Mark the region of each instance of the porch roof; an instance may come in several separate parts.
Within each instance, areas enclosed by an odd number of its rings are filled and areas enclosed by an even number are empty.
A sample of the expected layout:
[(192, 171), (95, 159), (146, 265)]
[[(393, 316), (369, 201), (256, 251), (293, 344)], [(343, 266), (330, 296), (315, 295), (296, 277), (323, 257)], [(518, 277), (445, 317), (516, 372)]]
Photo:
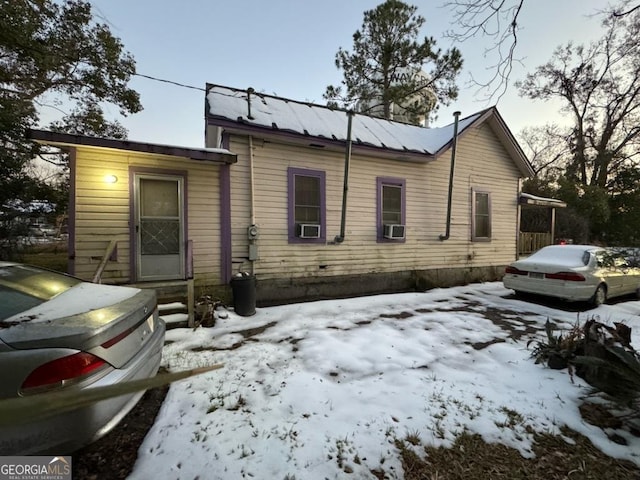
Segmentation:
[(548, 198), (537, 196), (522, 192), (524, 193), (520, 193), (519, 203), (522, 205), (528, 205), (549, 207), (560, 208), (564, 208), (568, 205), (566, 203), (558, 199)]
[(141, 142), (88, 136), (34, 129), (30, 129), (27, 134), (28, 138), (38, 143), (60, 147), (72, 147), (85, 146), (138, 152), (152, 154), (173, 156), (221, 164), (231, 164), (237, 162), (237, 155), (225, 149), (215, 148), (193, 148)]

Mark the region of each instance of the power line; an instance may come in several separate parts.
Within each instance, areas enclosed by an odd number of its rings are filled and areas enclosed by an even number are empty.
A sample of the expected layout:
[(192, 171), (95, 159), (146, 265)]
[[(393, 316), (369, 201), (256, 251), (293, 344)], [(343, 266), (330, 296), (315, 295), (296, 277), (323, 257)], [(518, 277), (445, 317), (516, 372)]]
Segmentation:
[(184, 84), (169, 80), (159, 78), (142, 74), (136, 73), (134, 73), (134, 75), (155, 81), (166, 83), (185, 88), (197, 90), (206, 92), (206, 89), (189, 85)]

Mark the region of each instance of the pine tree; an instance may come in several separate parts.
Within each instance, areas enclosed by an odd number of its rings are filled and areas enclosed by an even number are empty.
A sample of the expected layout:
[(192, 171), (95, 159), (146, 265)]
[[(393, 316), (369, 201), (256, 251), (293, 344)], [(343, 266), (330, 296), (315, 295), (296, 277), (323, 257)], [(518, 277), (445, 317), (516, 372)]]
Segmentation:
[[(335, 62), (337, 68), (343, 70), (342, 86), (328, 86), (324, 95), (329, 105), (345, 107), (389, 119), (400, 114), (401, 118), (412, 123), (418, 123), (436, 111), (438, 102), (446, 105), (457, 97), (458, 89), (454, 81), (462, 66), (461, 52), (454, 47), (444, 52), (436, 47), (436, 40), (431, 36), (419, 41), (420, 31), (426, 20), (416, 13), (418, 8), (397, 0), (388, 0), (372, 10), (365, 11), (362, 27), (353, 34), (353, 53), (340, 48), (337, 52)], [(429, 72), (422, 73), (429, 66)]]

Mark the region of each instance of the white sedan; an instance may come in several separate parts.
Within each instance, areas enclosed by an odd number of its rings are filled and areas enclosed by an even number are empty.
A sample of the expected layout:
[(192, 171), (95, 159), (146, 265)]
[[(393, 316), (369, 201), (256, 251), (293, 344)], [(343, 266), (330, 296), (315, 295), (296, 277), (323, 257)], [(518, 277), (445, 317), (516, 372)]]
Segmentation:
[(554, 245), (543, 248), (526, 258), (512, 263), (506, 268), (503, 282), (505, 287), (512, 289), (517, 293), (530, 293), (554, 297), (570, 301), (588, 301), (597, 307), (610, 298), (635, 293), (640, 295), (640, 269), (635, 261), (634, 250), (606, 248), (587, 245)]

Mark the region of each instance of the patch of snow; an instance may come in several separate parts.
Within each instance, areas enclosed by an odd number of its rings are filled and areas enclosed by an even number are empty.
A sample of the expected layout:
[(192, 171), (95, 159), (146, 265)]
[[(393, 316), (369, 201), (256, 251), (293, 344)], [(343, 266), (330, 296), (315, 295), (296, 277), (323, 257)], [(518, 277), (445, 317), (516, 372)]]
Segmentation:
[(160, 312), (169, 310), (186, 309), (187, 307), (184, 303), (180, 302), (173, 302), (169, 303), (163, 304), (158, 303), (158, 309)]
[(560, 203), (564, 203), (562, 200), (551, 198), (542, 197), (527, 193), (522, 192), (520, 195), (521, 197), (539, 201), (550, 202)]
[(76, 285), (46, 302), (4, 320), (8, 323), (27, 319), (31, 322), (39, 322), (71, 316), (110, 306), (123, 301), (136, 295), (141, 290), (137, 288), (90, 283), (84, 282)]
[(177, 313), (173, 314), (161, 315), (161, 318), (164, 320), (165, 324), (168, 324), (184, 322), (188, 321), (188, 314), (184, 313)]
[[(253, 317), (241, 317), (231, 311), (212, 328), (176, 329), (167, 332), (168, 345), (163, 349), (163, 364), (172, 371), (224, 362), (225, 368), (173, 384), (155, 423), (141, 447), (131, 479), (161, 478), (193, 479), (206, 473), (206, 478), (346, 478), (345, 465), (352, 471), (350, 478), (372, 478), (371, 469), (382, 468), (389, 478), (404, 478), (394, 440), (416, 432), (424, 445), (450, 446), (462, 431), (480, 434), (487, 442), (497, 442), (513, 447), (526, 457), (534, 457), (531, 430), (558, 434), (564, 425), (586, 436), (607, 455), (640, 463), (640, 438), (626, 436), (627, 447), (611, 442), (604, 431), (583, 421), (578, 408), (590, 387), (578, 377), (571, 378), (566, 370), (551, 370), (533, 362), (527, 341), (544, 339), (544, 324), (548, 318), (567, 330), (575, 323), (577, 314), (513, 299), (510, 291), (497, 282), (412, 293), (313, 302), (257, 309)], [(640, 345), (640, 300), (603, 306), (588, 312), (610, 322), (623, 321), (633, 328), (632, 344)], [(494, 322), (497, 311), (503, 321)]]
[(585, 267), (585, 253), (591, 251), (599, 249), (597, 246), (585, 245), (553, 245), (544, 247), (523, 260), (515, 262), (514, 265), (530, 265), (534, 264), (547, 265), (562, 266), (570, 268), (574, 268)]

